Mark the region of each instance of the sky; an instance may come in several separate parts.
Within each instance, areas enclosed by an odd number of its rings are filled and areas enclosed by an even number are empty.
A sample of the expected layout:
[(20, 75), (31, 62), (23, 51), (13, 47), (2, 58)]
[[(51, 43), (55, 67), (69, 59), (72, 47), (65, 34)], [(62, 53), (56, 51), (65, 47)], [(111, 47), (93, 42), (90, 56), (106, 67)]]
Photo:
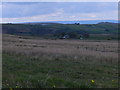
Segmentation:
[(2, 6), (2, 15), (0, 20), (1, 20), (0, 22), (4, 23), (15, 22), (30, 22), (51, 21), (75, 21), (92, 20), (118, 20), (118, 3), (116, 2), (2, 2), (0, 5), (1, 8)]

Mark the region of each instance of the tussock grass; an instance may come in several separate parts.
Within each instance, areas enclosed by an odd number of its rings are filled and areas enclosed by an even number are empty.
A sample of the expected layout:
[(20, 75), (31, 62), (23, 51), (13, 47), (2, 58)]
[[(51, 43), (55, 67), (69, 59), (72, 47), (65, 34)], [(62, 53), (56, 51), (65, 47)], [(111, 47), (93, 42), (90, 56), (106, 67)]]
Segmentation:
[[(19, 88), (24, 87), (48, 87), (52, 88), (63, 87), (70, 88), (74, 87), (83, 88), (93, 88), (100, 87), (98, 88), (106, 87), (111, 88), (118, 87), (118, 42), (116, 41), (103, 41), (81, 40), (83, 41), (77, 40), (54, 40), (34, 38), (23, 38), (18, 36), (8, 35), (3, 35), (3, 87), (16, 87), (16, 84), (18, 84)], [(95, 81), (93, 85), (91, 82), (91, 79)]]

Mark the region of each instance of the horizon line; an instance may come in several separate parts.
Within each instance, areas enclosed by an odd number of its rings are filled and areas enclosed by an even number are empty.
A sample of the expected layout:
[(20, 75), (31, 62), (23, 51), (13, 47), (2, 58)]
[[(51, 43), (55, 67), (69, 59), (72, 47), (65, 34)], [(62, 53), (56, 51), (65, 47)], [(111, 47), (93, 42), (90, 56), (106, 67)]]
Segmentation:
[[(109, 19), (111, 20), (73, 20), (67, 22), (76, 21), (118, 21), (120, 20), (115, 20)], [(64, 21), (29, 21), (32, 22), (66, 22)], [(0, 22), (1, 23), (30, 23), (28, 22)]]

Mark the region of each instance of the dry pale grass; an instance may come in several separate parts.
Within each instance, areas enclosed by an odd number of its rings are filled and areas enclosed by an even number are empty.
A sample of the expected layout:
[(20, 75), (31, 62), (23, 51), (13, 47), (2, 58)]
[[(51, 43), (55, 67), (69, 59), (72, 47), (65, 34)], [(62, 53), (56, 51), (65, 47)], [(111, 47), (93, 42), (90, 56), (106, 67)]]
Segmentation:
[(82, 40), (53, 40), (45, 39), (35, 38), (37, 39), (31, 38), (26, 38), (21, 36), (7, 35), (3, 35), (3, 52), (7, 52), (19, 54), (23, 54), (27, 56), (32, 56), (38, 58), (49, 58), (47, 59), (56, 58), (63, 58), (63, 57), (75, 60), (98, 60), (112, 62), (117, 62), (118, 60), (118, 43), (119, 42), (110, 40), (111, 41), (106, 40), (102, 41)]

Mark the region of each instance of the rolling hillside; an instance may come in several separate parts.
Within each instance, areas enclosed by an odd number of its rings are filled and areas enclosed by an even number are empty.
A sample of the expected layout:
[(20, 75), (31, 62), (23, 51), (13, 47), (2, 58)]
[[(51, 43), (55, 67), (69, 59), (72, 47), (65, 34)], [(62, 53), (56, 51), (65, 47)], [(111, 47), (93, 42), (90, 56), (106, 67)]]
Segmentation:
[(99, 37), (99, 35), (106, 36), (107, 34), (107, 38), (117, 39), (118, 29), (118, 25), (117, 23), (101, 22), (102, 23), (94, 24), (82, 24), (76, 25), (78, 24), (66, 24), (50, 23), (36, 23), (20, 24), (4, 24), (2, 25), (2, 29), (3, 33), (8, 34), (21, 35), (36, 36), (43, 37), (52, 38), (50, 37), (55, 38), (59, 38), (67, 34), (70, 35), (74, 36), (74, 38), (79, 38), (80, 35), (82, 35), (86, 34), (90, 36), (91, 34), (91, 39), (93, 35), (93, 38), (96, 33)]

